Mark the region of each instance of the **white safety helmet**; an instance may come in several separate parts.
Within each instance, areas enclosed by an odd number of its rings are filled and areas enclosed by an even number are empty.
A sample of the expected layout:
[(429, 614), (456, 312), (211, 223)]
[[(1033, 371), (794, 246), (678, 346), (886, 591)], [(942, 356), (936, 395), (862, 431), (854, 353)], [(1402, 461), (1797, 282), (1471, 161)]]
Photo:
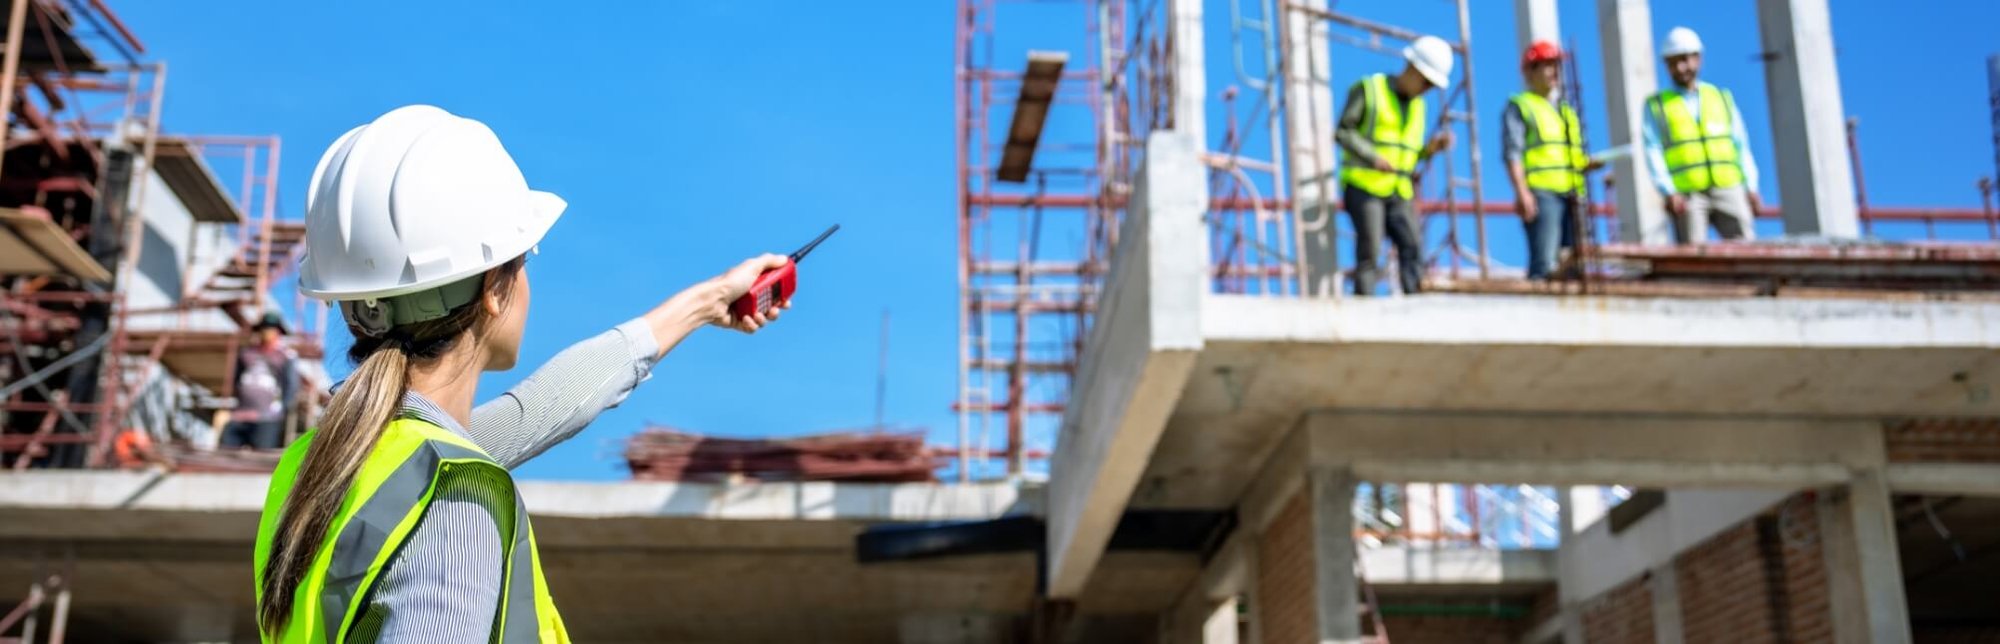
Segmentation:
[[(312, 175), (306, 215), (306, 254), (299, 272), (301, 292), (320, 300), (365, 303), (375, 327), (439, 318), (477, 293), (457, 284), (531, 251), (562, 213), (567, 203), (552, 193), (530, 190), (518, 166), (486, 125), (425, 104), (398, 108), (346, 133), (325, 152)], [(393, 316), (377, 308), (380, 301), (435, 289), (454, 293), (427, 298), (421, 307), (402, 306)], [(352, 324), (360, 310), (343, 306)]]
[(1700, 54), (1703, 50), (1703, 45), (1697, 33), (1687, 27), (1675, 27), (1666, 34), (1660, 53), (1662, 58), (1667, 58), (1690, 54)]
[(1434, 86), (1442, 88), (1447, 85), (1454, 66), (1454, 54), (1450, 45), (1439, 37), (1425, 35), (1418, 38), (1402, 50), (1403, 58)]

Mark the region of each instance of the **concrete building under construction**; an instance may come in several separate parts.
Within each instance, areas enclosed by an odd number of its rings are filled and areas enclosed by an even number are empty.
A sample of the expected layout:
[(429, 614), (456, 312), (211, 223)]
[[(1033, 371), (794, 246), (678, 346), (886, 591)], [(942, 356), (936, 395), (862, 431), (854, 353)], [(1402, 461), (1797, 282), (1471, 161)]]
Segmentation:
[[(552, 590), (575, 637), (589, 641), (760, 642), (1970, 642), (2000, 637), (2000, 257), (1992, 210), (1868, 205), (1843, 107), (1826, 0), (1757, 0), (1782, 203), (1758, 214), (1783, 223), (1774, 241), (1679, 246), (1639, 160), (1619, 160), (1595, 195), (1563, 280), (1529, 281), (1494, 258), (1486, 230), (1514, 207), (1486, 199), (1479, 146), (1466, 145), (1428, 165), (1417, 197), (1430, 248), (1424, 295), (1342, 297), (1344, 228), (1332, 188), (1335, 67), (1378, 67), (1417, 32), (1319, 3), (1089, 0), (1023, 4), (959, 0), (955, 18), (961, 308), (959, 444), (946, 482), (702, 479), (523, 484)], [(276, 145), (162, 134), (156, 113), (102, 126), (44, 126), (75, 89), (164, 86), (161, 63), (79, 64), (89, 24), (136, 52), (139, 42), (96, 1), (14, 0), (5, 71), (16, 88), (0, 185), (1, 245), (9, 354), (0, 508), (0, 598), (25, 600), (0, 619), (0, 639), (182, 642), (255, 640), (249, 561), (265, 476), (157, 466), (115, 469), (114, 437), (131, 427), (171, 442), (133, 392), (155, 372), (176, 382), (175, 411), (227, 393), (226, 357), (299, 238), (276, 215), (254, 151), (240, 152), (244, 187), (231, 196), (205, 160), (224, 142), (276, 155)], [(1649, 2), (1599, 0), (1603, 86), (1571, 94), (1610, 106), (1603, 144), (1638, 142), (1637, 105), (1657, 88)], [(1455, 0), (1461, 71), (1438, 97), (1436, 126), (1476, 142), (1481, 134), (1472, 68), (1493, 63), (1472, 47), (1469, 0)], [(1559, 40), (1555, 0), (1515, 0), (1521, 40)], [(1014, 13), (1075, 23), (1067, 43), (1004, 39)], [(1883, 240), (1902, 221), (1960, 230), (1987, 241)], [(18, 385), (63, 359), (69, 381)], [(261, 223), (246, 224), (253, 194), (264, 196)]]

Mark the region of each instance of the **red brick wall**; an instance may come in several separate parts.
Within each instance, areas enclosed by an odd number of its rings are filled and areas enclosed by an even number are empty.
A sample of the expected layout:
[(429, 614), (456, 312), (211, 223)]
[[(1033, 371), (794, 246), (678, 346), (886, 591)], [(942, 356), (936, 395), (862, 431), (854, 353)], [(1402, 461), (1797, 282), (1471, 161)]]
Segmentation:
[(1259, 540), (1256, 608), (1264, 644), (1312, 644), (1317, 642), (1315, 578), (1316, 568), (1313, 558), (1312, 525), (1307, 494), (1302, 490), (1291, 499), (1265, 529)]
[(1519, 633), (1524, 630), (1519, 620), (1496, 617), (1468, 616), (1429, 616), (1391, 615), (1384, 617), (1384, 625), (1390, 642), (1397, 644), (1515, 644)]
[(1832, 623), (1816, 514), (1810, 496), (1796, 496), (1766, 512), (1730, 528), (1680, 554), (1675, 561), (1683, 635), (1686, 642), (1719, 641), (1778, 644), (1832, 641)]
[(1885, 427), (1885, 443), (1888, 459), (1892, 462), (1976, 462), (1985, 463), (2000, 462), (2000, 419), (1919, 419), (1890, 424)]
[[(1581, 617), (1585, 639), (1592, 644), (1654, 644), (1654, 629), (1651, 592), (1645, 578), (1639, 577), (1619, 586), (1586, 604)], [(1703, 640), (1688, 638), (1686, 642), (1698, 642)]]
[(1777, 642), (1779, 628), (1774, 625), (1774, 608), (1783, 599), (1771, 597), (1772, 573), (1761, 550), (1757, 520), (1753, 517), (1682, 553), (1676, 558), (1675, 565), (1684, 640), (1690, 642), (1739, 642), (1743, 644), (1764, 644)]

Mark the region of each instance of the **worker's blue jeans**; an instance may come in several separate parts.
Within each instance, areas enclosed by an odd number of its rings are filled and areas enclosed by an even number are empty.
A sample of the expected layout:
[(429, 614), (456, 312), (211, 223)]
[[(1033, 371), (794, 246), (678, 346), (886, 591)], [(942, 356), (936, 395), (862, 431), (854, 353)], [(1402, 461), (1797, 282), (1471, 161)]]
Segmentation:
[(1538, 212), (1537, 217), (1532, 222), (1524, 222), (1528, 248), (1527, 276), (1531, 279), (1547, 279), (1555, 270), (1559, 249), (1563, 247), (1574, 247), (1574, 219), (1578, 202), (1574, 194), (1531, 190)]

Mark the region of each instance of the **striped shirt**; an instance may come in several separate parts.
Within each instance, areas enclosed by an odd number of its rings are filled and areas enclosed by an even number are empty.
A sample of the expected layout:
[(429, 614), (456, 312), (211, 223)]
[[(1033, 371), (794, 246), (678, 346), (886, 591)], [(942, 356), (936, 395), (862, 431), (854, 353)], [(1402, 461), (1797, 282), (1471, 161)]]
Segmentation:
[[(513, 525), (515, 505), (500, 474), (466, 467), (440, 479), (436, 495), (398, 553), (388, 562), (347, 640), (351, 642), (489, 642), (504, 581), (502, 530)], [(576, 434), (601, 412), (622, 402), (639, 383), (647, 379), (657, 359), (658, 343), (642, 320), (634, 320), (563, 350), (513, 389), (473, 410), (470, 428), (463, 426), (436, 405), (413, 391), (406, 394), (401, 413), (467, 437), (509, 470)]]

